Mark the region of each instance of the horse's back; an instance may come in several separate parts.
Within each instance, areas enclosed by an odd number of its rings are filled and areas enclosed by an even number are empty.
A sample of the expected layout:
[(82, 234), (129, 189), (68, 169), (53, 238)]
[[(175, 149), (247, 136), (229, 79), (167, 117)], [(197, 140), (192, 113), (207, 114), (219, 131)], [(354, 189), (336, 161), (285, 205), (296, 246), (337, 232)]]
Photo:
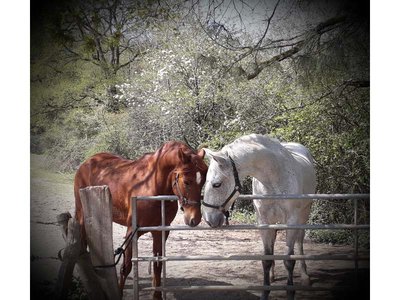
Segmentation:
[(302, 186), (302, 191), (298, 192), (307, 193), (315, 193), (316, 183), (316, 175), (313, 161), (314, 161), (310, 151), (306, 147), (301, 144), (297, 143), (290, 142), (288, 143), (281, 143), (283, 147), (289, 151), (298, 165), (299, 170), (298, 175), (303, 183)]
[(116, 176), (129, 166), (133, 162), (116, 155), (109, 153), (98, 153), (89, 158), (83, 163), (79, 167), (75, 175), (75, 183), (79, 185), (80, 188), (92, 185), (98, 185), (107, 184), (112, 178)]
[(306, 147), (301, 144), (292, 142), (283, 142), (281, 143), (290, 153), (291, 151), (292, 155), (296, 156), (308, 161), (309, 163), (313, 163), (313, 158), (310, 152)]
[[(282, 185), (287, 187), (282, 190), (270, 191), (263, 183), (255, 178), (253, 178), (253, 194), (259, 194), (280, 193), (298, 194), (309, 193), (315, 193), (316, 183), (316, 175), (312, 156), (309, 150), (304, 146), (298, 143), (282, 143), (272, 138), (269, 142), (274, 148), (274, 153), (276, 153), (276, 159), (282, 159), (282, 164), (290, 164), (287, 167), (288, 170), (293, 170), (293, 178), (285, 177)], [(301, 212), (298, 216), (301, 219), (300, 222), (306, 222), (308, 216), (308, 212), (311, 205), (311, 200), (291, 201), (293, 200), (259, 200), (255, 199), (254, 202), (256, 208), (264, 222), (269, 222), (273, 223), (280, 222), (286, 222), (292, 215)]]
[(135, 162), (110, 153), (98, 153), (89, 158), (79, 166), (74, 179), (75, 211), (77, 219), (82, 218), (82, 206), (80, 198), (79, 190), (89, 186), (96, 186), (107, 185), (109, 188), (112, 196), (113, 206), (114, 207), (116, 201), (121, 203), (122, 207), (127, 205), (123, 203), (128, 188), (129, 167)]
[[(299, 193), (314, 193), (316, 185), (316, 177), (314, 165), (314, 160), (308, 148), (299, 143), (291, 142), (282, 142), (266, 135), (254, 134), (239, 137), (234, 143), (226, 146), (246, 149), (251, 148), (257, 151), (250, 151), (249, 153), (257, 152), (258, 150), (263, 151), (274, 157), (274, 161), (278, 161), (279, 172), (287, 172), (295, 175), (291, 178), (283, 176), (282, 186), (278, 184), (269, 187), (272, 193), (276, 192), (280, 193), (284, 192)], [(255, 191), (260, 192), (267, 192), (267, 187), (260, 187), (262, 186), (261, 182), (255, 184)]]

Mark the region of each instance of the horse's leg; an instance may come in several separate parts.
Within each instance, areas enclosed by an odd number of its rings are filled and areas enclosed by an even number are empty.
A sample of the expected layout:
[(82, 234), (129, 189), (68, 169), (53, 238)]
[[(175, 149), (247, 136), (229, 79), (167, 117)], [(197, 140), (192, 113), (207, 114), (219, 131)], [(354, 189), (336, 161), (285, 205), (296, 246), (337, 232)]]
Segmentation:
[(275, 280), (275, 275), (274, 271), (275, 267), (275, 260), (273, 260), (272, 263), (270, 271), (270, 283), (274, 282)]
[[(126, 280), (132, 269), (132, 241), (131, 241), (126, 244), (126, 249), (123, 255), (123, 264), (121, 265), (120, 272), (120, 276), (119, 287), (122, 297), (125, 283)], [(126, 237), (127, 239), (129, 235), (132, 231), (132, 227), (128, 227), (126, 235), (125, 239)], [(143, 234), (146, 232), (138, 232), (137, 234), (138, 238)]]
[[(276, 230), (263, 230), (260, 232), (263, 243), (264, 249), (264, 254), (267, 255), (273, 255), (274, 250), (274, 246), (276, 235)], [(274, 261), (272, 260), (263, 260), (262, 262), (264, 274), (264, 283), (262, 283), (266, 286), (270, 286), (270, 272), (272, 265), (273, 267)], [(265, 289), (262, 293), (261, 298), (263, 300), (267, 300), (269, 297), (270, 291)]]
[[(151, 232), (151, 233), (153, 237), (153, 255), (156, 256), (161, 256), (162, 254), (162, 232), (160, 231), (153, 231), (155, 232)], [(152, 283), (153, 287), (157, 287), (161, 285), (161, 274), (163, 262), (154, 262), (153, 265), (153, 273), (154, 271)], [(159, 291), (155, 291), (153, 295), (153, 299), (158, 299), (156, 300), (162, 299), (162, 293)], [(169, 232), (170, 231), (166, 231), (166, 239), (168, 238)]]
[[(295, 230), (291, 229), (293, 230), (286, 230), (286, 255), (293, 255), (294, 253), (294, 246), (299, 234), (299, 230)], [(293, 272), (295, 265), (296, 261), (294, 260), (284, 260), (284, 264), (286, 269), (288, 273), (287, 285), (293, 285)], [(287, 291), (287, 299), (291, 300), (295, 299), (295, 291)]]
[[(302, 285), (309, 286), (310, 284), (310, 280), (309, 276), (307, 272), (307, 268), (305, 260), (300, 260), (300, 264), (301, 278)], [(303, 247), (303, 243), (305, 234), (305, 230), (300, 230), (297, 242), (297, 249), (300, 255), (304, 255)]]
[[(275, 280), (275, 271), (274, 273), (275, 265), (275, 260), (272, 260), (271, 263), (270, 271), (269, 276), (270, 283), (274, 282)], [(274, 252), (274, 244), (276, 243), (274, 242), (273, 242), (271, 246), (272, 250), (272, 255)], [(275, 242), (276, 237), (277, 230), (276, 232), (275, 230), (275, 238), (274, 240)]]
[[(122, 298), (123, 292), (123, 291), (126, 279), (131, 271), (132, 267), (132, 244), (133, 243), (129, 242), (126, 247), (126, 248), (124, 255), (123, 254), (124, 260), (120, 269), (120, 276), (119, 287), (121, 296)], [(125, 237), (126, 239), (132, 231), (132, 227), (129, 226)]]

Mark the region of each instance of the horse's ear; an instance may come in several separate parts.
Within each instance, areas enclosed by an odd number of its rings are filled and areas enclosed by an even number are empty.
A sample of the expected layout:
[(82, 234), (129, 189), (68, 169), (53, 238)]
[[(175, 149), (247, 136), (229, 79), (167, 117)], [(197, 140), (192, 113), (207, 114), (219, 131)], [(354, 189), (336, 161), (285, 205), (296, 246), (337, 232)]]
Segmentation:
[(211, 151), (211, 150), (204, 148), (203, 149), (207, 157), (211, 159), (213, 159), (217, 162), (222, 165), (226, 162), (226, 158), (221, 155), (220, 153)]
[(184, 163), (188, 163), (192, 160), (190, 160), (190, 156), (186, 155), (181, 147), (180, 149), (179, 147), (178, 155), (180, 160)]
[(203, 159), (204, 159), (205, 153), (206, 153), (204, 149), (203, 148), (198, 150), (197, 151), (197, 155), (201, 157)]
[(207, 157), (207, 158), (212, 159), (213, 157), (214, 152), (211, 150), (206, 148), (202, 148), (202, 149)]

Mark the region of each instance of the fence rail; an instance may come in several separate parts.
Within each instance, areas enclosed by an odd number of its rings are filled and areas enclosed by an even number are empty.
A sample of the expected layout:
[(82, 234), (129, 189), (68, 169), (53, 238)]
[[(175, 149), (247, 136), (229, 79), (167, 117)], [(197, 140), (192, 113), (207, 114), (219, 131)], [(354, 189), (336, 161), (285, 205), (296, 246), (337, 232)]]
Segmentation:
[[(370, 195), (368, 194), (293, 194), (259, 195), (248, 195), (239, 195), (237, 199), (240, 200), (251, 200), (255, 199), (264, 200), (283, 200), (287, 199), (292, 200), (303, 200), (307, 199), (314, 200), (340, 200), (363, 199), (369, 199)], [(162, 195), (158, 196), (143, 196), (133, 197), (139, 200), (144, 200), (163, 201), (161, 200), (177, 201), (178, 197), (174, 195)]]
[(174, 231), (178, 230), (181, 231), (196, 231), (200, 230), (203, 231), (234, 230), (260, 230), (273, 229), (277, 230), (296, 229), (313, 229), (311, 230), (322, 229), (340, 230), (347, 229), (370, 229), (370, 226), (365, 224), (360, 225), (348, 224), (323, 224), (297, 225), (275, 224), (245, 225), (247, 224), (242, 225), (232, 225), (215, 228), (204, 226), (189, 227), (184, 225), (163, 226), (159, 226), (139, 227), (138, 231)]
[[(139, 284), (138, 263), (144, 261), (163, 262), (163, 275), (161, 287), (143, 288), (142, 291), (161, 291), (165, 300), (167, 291), (228, 291), (251, 290), (296, 290), (319, 291), (327, 291), (333, 289), (324, 287), (294, 286), (194, 286), (165, 286), (166, 272), (166, 261), (191, 261), (220, 260), (224, 261), (231, 260), (335, 260), (354, 261), (357, 281), (358, 261), (363, 260), (369, 260), (369, 255), (358, 255), (358, 230), (367, 230), (371, 227), (367, 224), (358, 224), (358, 200), (365, 199), (369, 199), (369, 194), (297, 194), (295, 195), (240, 195), (237, 199), (248, 200), (307, 200), (353, 200), (354, 206), (354, 224), (318, 224), (298, 225), (276, 224), (257, 224), (233, 225), (216, 228), (207, 227), (203, 226), (191, 227), (179, 225), (171, 226), (165, 226), (165, 201), (178, 201), (178, 196), (141, 196), (132, 198), (132, 224), (135, 234), (132, 241), (133, 245), (133, 299), (139, 299)], [(166, 256), (165, 251), (165, 231), (180, 230), (265, 230), (268, 229), (280, 230), (293, 229), (308, 229), (313, 230), (317, 229), (336, 230), (341, 230), (345, 229), (354, 231), (354, 255), (241, 255), (219, 256)], [(137, 231), (162, 231), (162, 255), (154, 257), (138, 257), (138, 246)], [(161, 226), (137, 227), (137, 201), (161, 201), (161, 214), (162, 222)]]
[(364, 256), (346, 255), (236, 255), (220, 256), (169, 256), (165, 257), (153, 256), (133, 258), (132, 261), (152, 261), (156, 262), (171, 261), (193, 261), (222, 260), (237, 260), (241, 261), (264, 260), (345, 260), (352, 261), (356, 259), (360, 261), (361, 260), (369, 260), (369, 256), (363, 255)]
[[(279, 291), (285, 290), (294, 291), (298, 290), (307, 291), (331, 291), (332, 289), (328, 287), (316, 287), (296, 285), (291, 286), (283, 285), (258, 286), (246, 285), (237, 285), (233, 286), (221, 285), (210, 285), (206, 286), (170, 286), (162, 288), (160, 287), (151, 287), (143, 288), (142, 291), (182, 291), (186, 292), (201, 291), (244, 291), (242, 290), (251, 291), (264, 291), (262, 290)], [(343, 290), (350, 289), (350, 286), (337, 286), (334, 290)]]

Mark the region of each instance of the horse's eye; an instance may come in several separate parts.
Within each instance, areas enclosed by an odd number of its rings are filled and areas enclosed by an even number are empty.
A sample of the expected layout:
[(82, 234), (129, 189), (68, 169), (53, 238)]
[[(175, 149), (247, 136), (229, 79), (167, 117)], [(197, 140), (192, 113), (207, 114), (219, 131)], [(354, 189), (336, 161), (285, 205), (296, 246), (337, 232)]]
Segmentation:
[(184, 181), (185, 186), (186, 185), (190, 185), (192, 183), (189, 181)]
[(215, 188), (219, 188), (220, 187), (222, 183), (220, 182), (215, 182), (217, 183), (212, 183), (212, 186)]

